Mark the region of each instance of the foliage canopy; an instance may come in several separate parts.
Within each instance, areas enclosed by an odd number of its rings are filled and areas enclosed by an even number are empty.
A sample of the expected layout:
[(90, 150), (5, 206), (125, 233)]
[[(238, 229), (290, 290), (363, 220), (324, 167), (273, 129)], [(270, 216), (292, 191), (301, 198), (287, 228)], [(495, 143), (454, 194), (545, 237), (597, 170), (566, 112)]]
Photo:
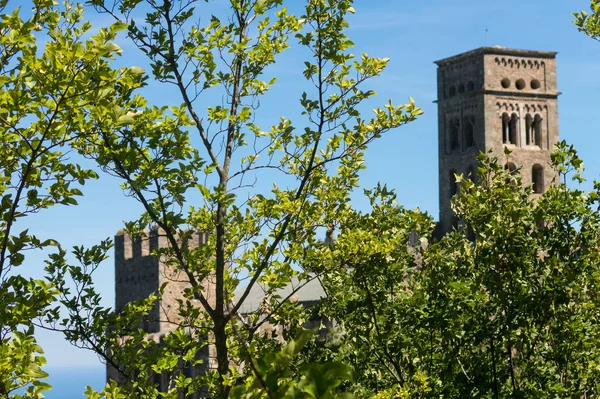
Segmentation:
[[(567, 186), (567, 177), (580, 184), (583, 164), (572, 147), (561, 141), (552, 157), (558, 180), (539, 198), (532, 199), (532, 188), (522, 186), (520, 174), (502, 167), (506, 162), (480, 155), (476, 181), (461, 178), (460, 196), (454, 199), (453, 209), (464, 225), (437, 242), (410, 248), (399, 244), (413, 232), (428, 238), (432, 220), (395, 206), (388, 192), (383, 196), (386, 200), (375, 204), (372, 213), (351, 220), (377, 237), (347, 263), (350, 267), (327, 275), (324, 281), (329, 293), (323, 313), (338, 320), (346, 333), (336, 349), (356, 370), (359, 379), (354, 391), (404, 397), (596, 397), (598, 393), (600, 298), (597, 293), (600, 280), (598, 245), (600, 241), (599, 184), (589, 193)], [(339, 246), (346, 240), (343, 232), (339, 238)], [(469, 229), (474, 233), (475, 240), (470, 239)]]
[[(9, 0), (0, 0), (0, 169), (0, 397), (38, 398), (46, 389), (43, 352), (33, 337), (37, 325), (62, 331), (71, 343), (93, 351), (126, 378), (127, 384), (109, 383), (101, 393), (88, 388), (88, 398), (170, 398), (202, 392), (217, 397), (252, 398), (327, 398), (358, 397), (597, 397), (599, 388), (599, 183), (589, 193), (567, 185), (568, 176), (581, 183), (582, 163), (572, 147), (560, 142), (552, 159), (557, 175), (557, 183), (533, 201), (531, 188), (522, 186), (518, 173), (507, 172), (496, 159), (481, 155), (476, 181), (464, 179), (453, 207), (463, 226), (437, 241), (432, 238), (434, 223), (427, 214), (397, 206), (394, 192), (381, 184), (365, 193), (371, 208), (365, 213), (350, 206), (369, 145), (392, 129), (414, 120), (422, 112), (412, 101), (398, 106), (390, 101), (366, 117), (363, 108), (376, 94), (364, 86), (383, 72), (389, 60), (350, 54), (353, 43), (345, 34), (347, 13), (354, 13), (351, 0), (305, 0), (303, 10), (290, 11), (281, 0), (230, 0), (227, 12), (212, 12), (213, 3), (192, 1), (91, 0), (93, 8), (114, 18), (114, 24), (93, 34), (80, 5), (34, 0), (28, 17), (18, 8), (5, 13)], [(140, 202), (145, 212), (125, 226), (129, 235), (142, 239), (152, 230), (169, 244), (153, 253), (189, 283), (170, 320), (174, 329), (157, 343), (141, 328), (168, 289), (169, 283), (118, 312), (102, 307), (91, 278), (113, 245), (109, 239), (91, 248), (73, 247), (72, 256), (54, 240), (40, 240), (17, 222), (55, 205), (75, 205), (83, 184), (99, 172), (119, 177), (125, 194)], [(271, 121), (260, 103), (277, 82), (270, 70), (290, 46), (307, 57), (298, 75), (307, 88), (298, 94), (300, 113)], [(316, 309), (307, 309), (279, 290), (294, 281), (310, 282), (318, 279), (328, 295)], [(148, 72), (138, 66), (115, 68), (111, 62), (123, 51), (114, 42), (122, 31), (147, 60)], [(28, 250), (49, 250), (45, 280), (26, 279), (18, 272)], [(592, 0), (592, 13), (575, 13), (578, 28), (597, 40), (600, 5)], [(175, 89), (176, 104), (153, 104), (140, 93), (149, 84)], [(323, 340), (302, 325), (315, 319), (313, 315), (337, 322), (336, 337)], [(257, 312), (241, 312), (253, 289), (259, 285), (265, 295)], [(69, 157), (71, 151), (94, 161), (98, 170), (88, 170)], [(194, 231), (210, 232), (207, 245), (189, 245)], [(192, 376), (189, 369), (215, 366)], [(200, 355), (213, 347), (212, 362)]]
[(574, 18), (575, 16), (574, 25), (578, 26), (578, 30), (584, 33), (593, 39), (600, 40), (600, 2), (597, 0), (591, 0), (590, 9), (590, 13), (583, 10), (579, 12), (573, 13)]

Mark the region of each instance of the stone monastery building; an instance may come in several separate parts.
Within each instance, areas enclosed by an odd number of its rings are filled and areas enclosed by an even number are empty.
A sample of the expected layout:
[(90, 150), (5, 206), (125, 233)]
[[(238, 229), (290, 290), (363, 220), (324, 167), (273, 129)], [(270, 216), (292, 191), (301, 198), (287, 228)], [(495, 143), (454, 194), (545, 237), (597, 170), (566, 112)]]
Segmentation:
[[(505, 165), (510, 170), (521, 169), (523, 184), (533, 184), (534, 196), (539, 196), (551, 184), (555, 174), (549, 166), (551, 150), (558, 139), (557, 85), (555, 52), (516, 50), (496, 46), (484, 47), (437, 61), (439, 189), (439, 204), (440, 210), (438, 231), (443, 235), (458, 223), (450, 208), (450, 200), (458, 191), (455, 173), (473, 177), (476, 172), (476, 155), (489, 150), (503, 160), (505, 146), (512, 151)], [(163, 320), (177, 321), (177, 299), (188, 285), (174, 270), (150, 255), (153, 249), (167, 245), (165, 238), (151, 232), (147, 239), (135, 241), (121, 232), (115, 238), (115, 269), (116, 311), (120, 311), (128, 302), (144, 298), (158, 290), (162, 283), (169, 281), (166, 292), (143, 327), (152, 339), (158, 340), (174, 328), (174, 324)], [(317, 301), (325, 295), (316, 278), (297, 292), (300, 302), (308, 305)], [(262, 298), (262, 289), (257, 285), (252, 290), (241, 311), (250, 314), (257, 309)], [(207, 241), (207, 234), (197, 233), (189, 245), (201, 245)], [(214, 367), (215, 360), (209, 347), (203, 355), (207, 367)], [(204, 285), (209, 302), (213, 301), (211, 281), (205, 281)], [(107, 368), (108, 379), (122, 380), (114, 369)], [(291, 292), (288, 286), (284, 291)]]

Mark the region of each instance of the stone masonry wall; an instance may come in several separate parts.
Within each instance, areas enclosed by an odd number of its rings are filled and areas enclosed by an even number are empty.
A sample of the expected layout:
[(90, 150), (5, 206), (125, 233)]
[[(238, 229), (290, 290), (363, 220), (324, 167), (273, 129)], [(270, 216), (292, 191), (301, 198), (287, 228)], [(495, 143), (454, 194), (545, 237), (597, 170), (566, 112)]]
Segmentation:
[[(492, 149), (497, 156), (502, 156), (504, 147), (509, 148), (512, 152), (508, 157), (507, 161), (521, 168), (521, 172), (523, 184), (532, 184), (532, 169), (534, 165), (542, 166), (544, 174), (544, 190), (552, 184), (556, 176), (549, 164), (553, 146), (558, 140), (558, 114), (556, 64), (554, 53), (539, 55), (532, 51), (532, 55), (508, 55), (490, 54), (485, 56), (485, 87), (491, 92), (485, 96), (486, 110), (486, 132), (495, 132), (486, 136), (486, 147)], [(538, 114), (542, 120), (542, 142), (539, 146), (531, 142), (527, 145), (526, 134), (526, 118), (528, 114), (533, 117)], [(505, 112), (508, 115), (517, 114), (517, 144), (502, 143), (502, 116)]]

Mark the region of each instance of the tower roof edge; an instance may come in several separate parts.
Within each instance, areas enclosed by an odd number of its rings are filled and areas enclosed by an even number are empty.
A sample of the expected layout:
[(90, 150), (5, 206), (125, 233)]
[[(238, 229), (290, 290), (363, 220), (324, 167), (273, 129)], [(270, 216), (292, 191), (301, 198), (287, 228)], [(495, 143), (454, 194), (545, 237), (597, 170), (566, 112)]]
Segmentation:
[(554, 59), (559, 52), (541, 51), (533, 50), (513, 49), (497, 46), (493, 46), (491, 47), (482, 47), (433, 62), (439, 66), (440, 66), (466, 58), (469, 58), (473, 56), (491, 54), (526, 57), (545, 58)]

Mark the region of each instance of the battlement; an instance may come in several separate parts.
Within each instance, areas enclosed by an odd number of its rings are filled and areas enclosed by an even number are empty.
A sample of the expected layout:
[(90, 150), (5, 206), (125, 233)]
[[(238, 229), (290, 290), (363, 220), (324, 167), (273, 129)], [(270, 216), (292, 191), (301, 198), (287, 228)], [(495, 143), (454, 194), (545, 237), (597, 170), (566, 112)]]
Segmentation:
[(114, 247), (115, 259), (116, 261), (149, 256), (152, 251), (158, 248), (166, 246), (166, 237), (156, 229), (151, 230), (146, 230), (139, 236), (131, 236), (125, 230), (120, 230), (116, 235), (114, 239)]
[[(149, 256), (155, 249), (168, 247), (169, 243), (163, 229), (147, 229), (139, 235), (134, 237), (130, 235), (124, 230), (120, 230), (114, 237), (114, 251), (115, 261), (120, 261)], [(188, 245), (193, 248), (197, 247), (208, 242), (209, 234), (204, 232), (194, 232), (189, 238)]]

